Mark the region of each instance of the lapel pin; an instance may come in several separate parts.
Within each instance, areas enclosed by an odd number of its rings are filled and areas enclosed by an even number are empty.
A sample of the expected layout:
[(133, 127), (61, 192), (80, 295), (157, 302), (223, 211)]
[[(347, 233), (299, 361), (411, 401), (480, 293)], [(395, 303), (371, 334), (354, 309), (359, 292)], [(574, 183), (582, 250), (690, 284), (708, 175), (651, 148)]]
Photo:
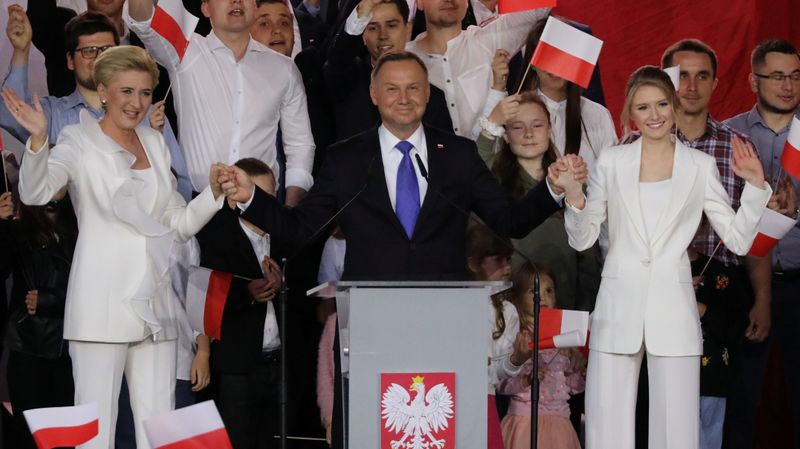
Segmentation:
[(438, 150), (442, 150), (444, 149), (444, 145), (440, 143), (438, 143), (437, 142), (436, 147)]

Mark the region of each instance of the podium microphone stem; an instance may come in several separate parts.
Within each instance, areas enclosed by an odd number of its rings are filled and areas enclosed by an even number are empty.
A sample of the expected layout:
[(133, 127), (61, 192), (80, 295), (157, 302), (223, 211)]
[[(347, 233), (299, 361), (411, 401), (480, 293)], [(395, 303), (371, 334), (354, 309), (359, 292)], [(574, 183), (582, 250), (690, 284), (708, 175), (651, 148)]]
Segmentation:
[(539, 359), (538, 354), (539, 350), (540, 306), (541, 301), (540, 280), (539, 270), (535, 270), (533, 280), (534, 323), (533, 336), (533, 345), (531, 381), (531, 449), (537, 449), (538, 445), (538, 414), (539, 392)]
[(286, 319), (287, 315), (287, 305), (288, 290), (286, 278), (287, 265), (287, 258), (282, 258), (282, 266), (280, 295), (278, 299), (279, 306), (278, 321), (279, 319), (280, 349), (279, 372), (279, 423), (280, 449), (287, 449), (288, 440), (287, 437), (287, 422), (288, 388), (287, 365), (287, 336), (288, 336)]

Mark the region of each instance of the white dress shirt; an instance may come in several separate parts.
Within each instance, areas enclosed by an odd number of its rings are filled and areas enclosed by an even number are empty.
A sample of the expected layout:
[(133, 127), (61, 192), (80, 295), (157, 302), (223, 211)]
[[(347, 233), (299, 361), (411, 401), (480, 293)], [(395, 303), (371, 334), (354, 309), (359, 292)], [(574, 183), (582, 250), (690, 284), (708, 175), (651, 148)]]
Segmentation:
[(455, 133), (475, 140), (480, 132), (478, 118), (489, 113), (494, 106), (505, 96), (505, 92), (491, 90), (493, 78), (491, 64), (497, 49), (504, 49), (513, 55), (519, 51), (530, 29), (534, 23), (548, 14), (550, 8), (540, 8), (501, 16), (484, 27), (471, 26), (449, 41), (444, 54), (429, 54), (418, 47), (417, 42), (427, 33), (422, 33), (413, 41), (407, 43), (406, 49), (418, 55), (425, 63), (429, 72), (429, 81), (444, 92)]
[(270, 166), (277, 177), (280, 171), (277, 162), (276, 135), (280, 125), (286, 160), (286, 185), (309, 189), (313, 183), (311, 172), (314, 156), (314, 146), (307, 109), (306, 97), (300, 73), (292, 60), (250, 39), (245, 55), (238, 62), (231, 50), (226, 47), (212, 31), (207, 37), (193, 34), (182, 62), (168, 41), (151, 29), (150, 20), (138, 22), (128, 18), (129, 27), (139, 36), (155, 59), (169, 71), (179, 126), (181, 143), (194, 189), (199, 191), (208, 185), (209, 166), (216, 161), (231, 164), (242, 158), (253, 157), (262, 160)]
[(482, 27), (488, 25), (492, 21), (499, 17), (496, 5), (494, 10), (489, 10), (484, 4), (481, 0), (469, 0), (472, 6), (475, 19), (478, 26)]
[[(396, 196), (397, 172), (403, 157), (403, 153), (395, 147), (402, 139), (398, 138), (382, 125), (378, 129), (378, 133), (381, 150), (381, 154), (387, 188), (393, 210), (396, 210)], [(422, 175), (417, 163), (415, 154), (419, 154), (427, 170), (427, 152), (426, 139), (423, 127), (419, 126), (413, 134), (406, 140), (413, 145), (413, 149), (409, 152), (418, 182), (420, 198), (420, 205), (423, 204), (427, 188), (427, 182)]]
[[(612, 118), (609, 111), (603, 106), (581, 96), (581, 116), (583, 121), (579, 154), (586, 162), (589, 169), (593, 167), (599, 153), (603, 149), (617, 144), (617, 136)], [(551, 129), (553, 141), (561, 155), (563, 156), (566, 138), (566, 100), (556, 101), (549, 98), (540, 89), (537, 92), (546, 105), (551, 117)]]
[[(515, 306), (507, 301), (502, 301), (502, 312), (504, 316), (505, 324), (505, 329), (501, 336), (497, 339), (493, 339), (491, 333), (489, 336), (489, 356), (490, 362), (488, 370), (488, 394), (495, 394), (495, 389), (500, 380), (515, 376), (519, 373), (521, 366), (515, 366), (511, 361), (511, 356), (514, 351), (514, 345), (520, 325), (518, 313)], [(493, 333), (496, 326), (496, 311), (490, 300), (488, 305), (489, 309), (488, 318), (491, 331)]]
[[(267, 312), (264, 324), (264, 331), (262, 343), (262, 349), (269, 351), (278, 349), (280, 346), (280, 340), (275, 310), (271, 300), (267, 302)], [(268, 233), (260, 235), (248, 227), (240, 219), (240, 225), (250, 242), (256, 256), (260, 264), (264, 259), (270, 255), (270, 238)]]

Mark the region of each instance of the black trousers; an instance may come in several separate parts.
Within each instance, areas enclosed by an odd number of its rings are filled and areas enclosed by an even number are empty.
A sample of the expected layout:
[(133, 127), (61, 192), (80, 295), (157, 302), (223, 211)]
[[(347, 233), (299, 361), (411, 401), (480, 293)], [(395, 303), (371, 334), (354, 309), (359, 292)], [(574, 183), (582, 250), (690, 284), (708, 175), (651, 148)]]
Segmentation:
[(66, 349), (59, 359), (47, 359), (24, 353), (10, 350), (7, 372), (7, 378), (9, 390), (9, 396), (13, 411), (13, 421), (20, 445), (18, 449), (37, 449), (23, 415), (24, 410), (47, 407), (68, 406), (73, 405), (74, 397), (74, 387), (71, 362)]
[(216, 403), (223, 421), (226, 427), (234, 449), (269, 449), (278, 447), (278, 441), (275, 437), (278, 427), (278, 405), (279, 360), (278, 351), (263, 354), (257, 365), (250, 372), (241, 374), (217, 373), (216, 378), (218, 383)]

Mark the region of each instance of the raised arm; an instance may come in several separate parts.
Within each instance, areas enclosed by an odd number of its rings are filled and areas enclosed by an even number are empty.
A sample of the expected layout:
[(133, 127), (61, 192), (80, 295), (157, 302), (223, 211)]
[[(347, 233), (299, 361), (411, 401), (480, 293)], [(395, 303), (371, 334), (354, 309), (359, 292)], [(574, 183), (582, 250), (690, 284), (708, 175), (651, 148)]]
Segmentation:
[(141, 40), (147, 49), (158, 63), (167, 69), (170, 74), (173, 74), (179, 67), (181, 60), (176, 50), (165, 38), (154, 31), (151, 26), (151, 22), (154, 12), (154, 5), (152, 0), (128, 0), (129, 10), (129, 16), (126, 18), (126, 22), (129, 27)]
[[(13, 49), (9, 71), (3, 82), (3, 89), (10, 88), (21, 96), (21, 101), (29, 101), (27, 72), (32, 35), (31, 25), (25, 13), (19, 5), (11, 5), (8, 9), (9, 15), (6, 32)], [(4, 104), (0, 106), (0, 126), (23, 143), (28, 137), (30, 133), (15, 118), (11, 111)]]
[[(565, 226), (568, 236), (568, 241), (571, 247), (579, 251), (583, 251), (591, 247), (598, 238), (602, 224), (606, 219), (608, 194), (606, 180), (608, 175), (606, 166), (607, 162), (602, 152), (590, 174), (587, 193), (585, 197), (579, 185), (577, 189), (574, 184), (566, 187), (567, 194), (566, 199), (567, 206), (565, 210)], [(567, 176), (568, 171), (561, 176)]]

